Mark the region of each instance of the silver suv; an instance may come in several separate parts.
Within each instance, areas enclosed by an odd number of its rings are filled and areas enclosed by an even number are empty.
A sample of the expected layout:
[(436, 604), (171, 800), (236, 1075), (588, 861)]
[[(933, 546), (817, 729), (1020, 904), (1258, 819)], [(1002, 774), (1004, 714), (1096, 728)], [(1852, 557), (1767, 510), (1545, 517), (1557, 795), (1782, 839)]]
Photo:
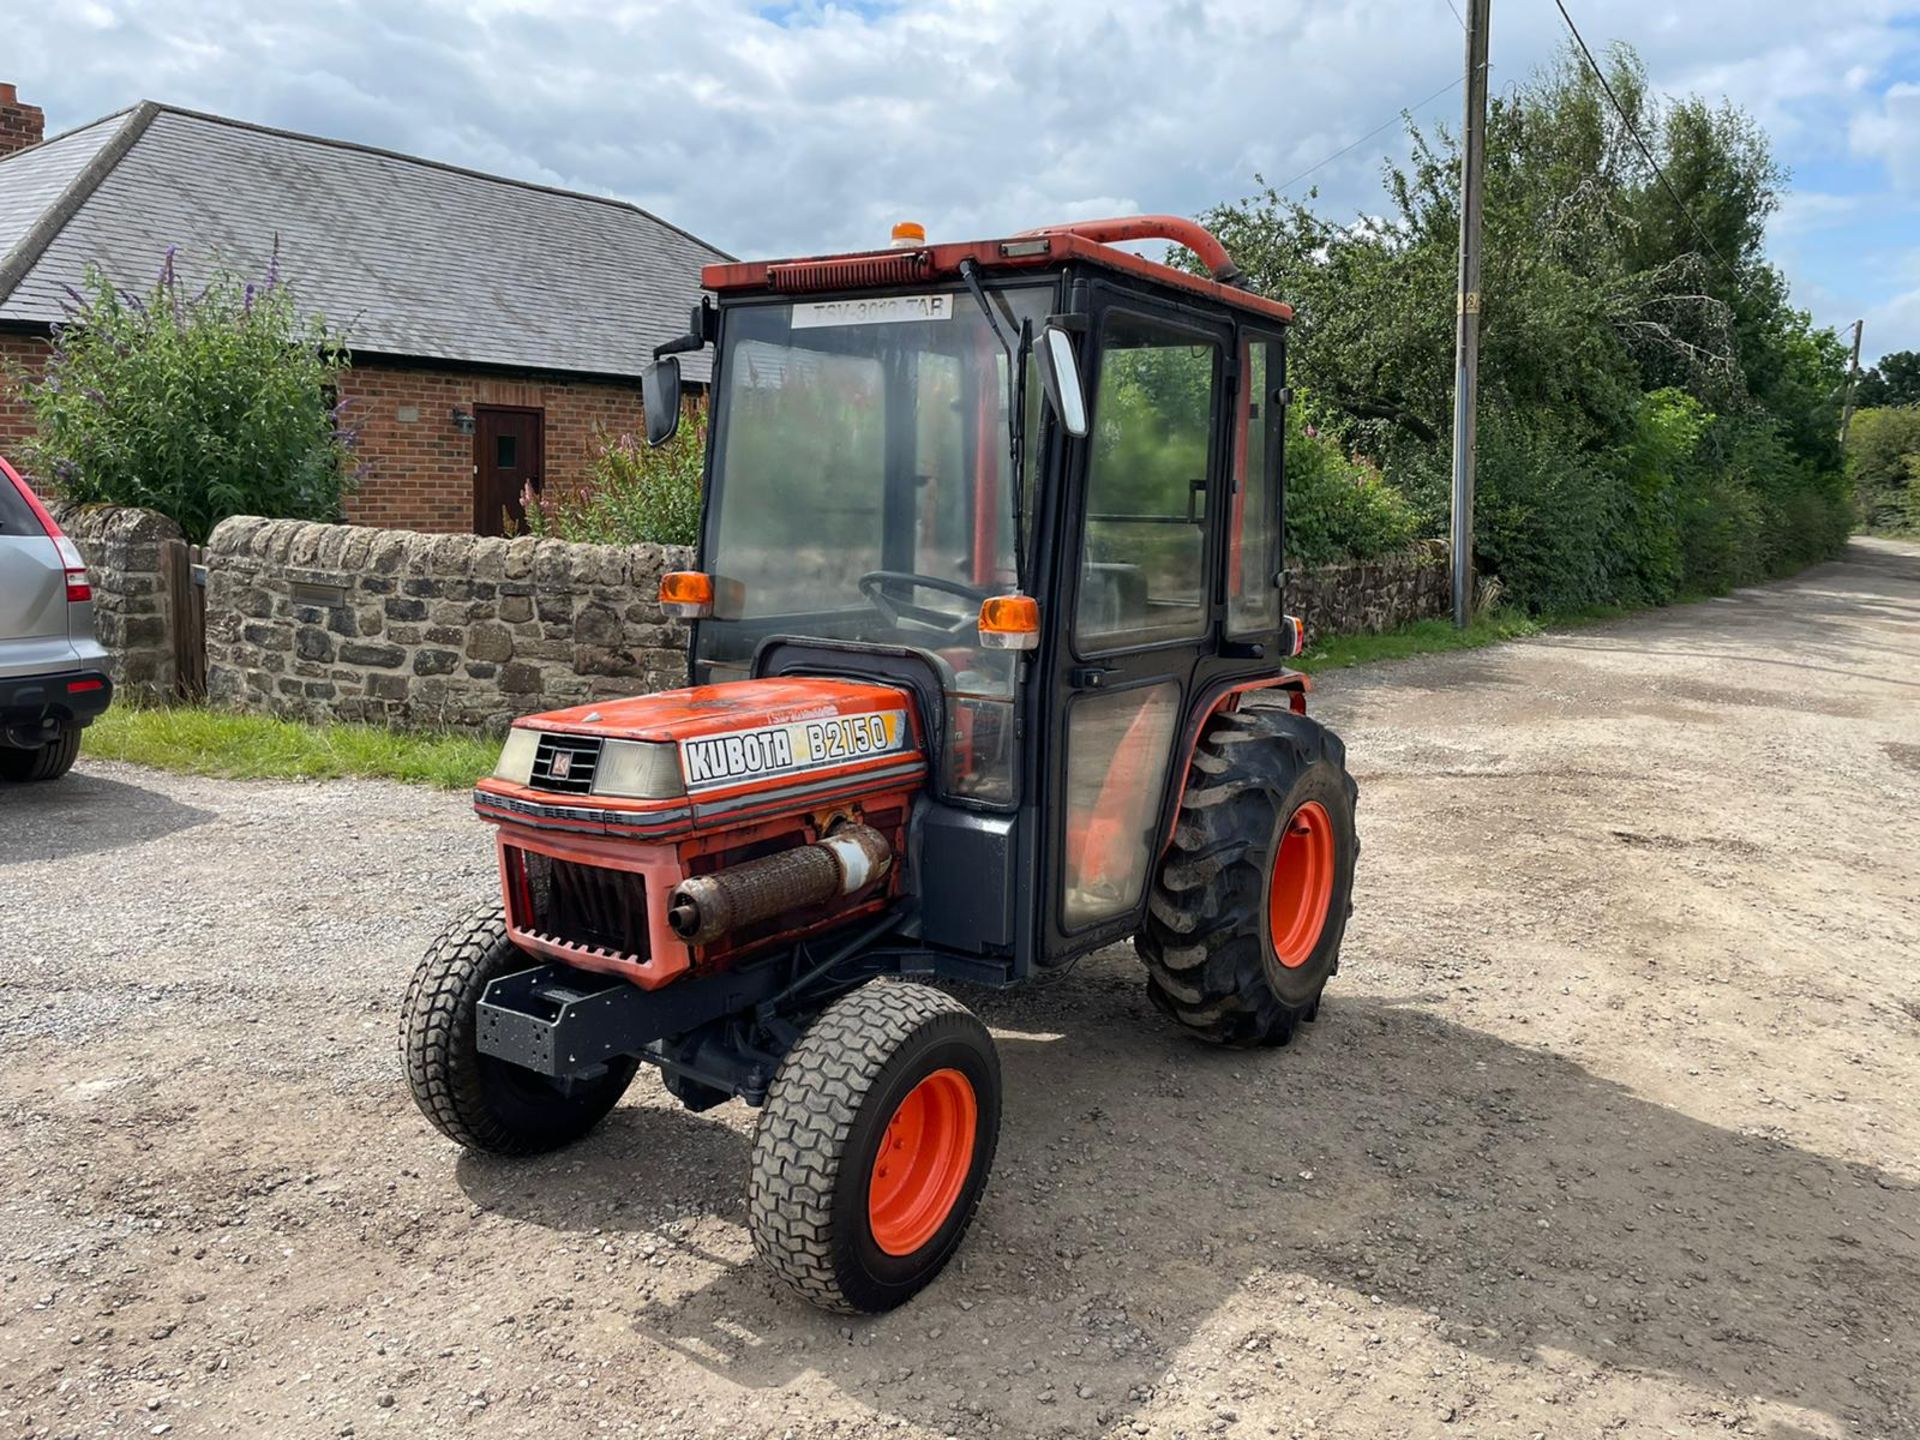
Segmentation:
[(106, 653), (94, 638), (91, 590), (83, 559), (18, 473), (0, 458), (0, 783), (52, 780), (66, 773), (78, 753), (81, 730), (108, 707), (113, 689), (106, 671)]

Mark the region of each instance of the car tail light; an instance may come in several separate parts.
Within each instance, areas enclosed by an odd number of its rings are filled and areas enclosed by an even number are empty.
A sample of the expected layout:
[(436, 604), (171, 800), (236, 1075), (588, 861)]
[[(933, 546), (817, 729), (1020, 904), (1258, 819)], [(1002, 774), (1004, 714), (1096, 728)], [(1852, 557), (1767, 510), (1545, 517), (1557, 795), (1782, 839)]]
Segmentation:
[[(74, 544), (54, 525), (53, 538), (65, 572), (66, 598), (69, 604), (90, 602), (92, 594), (88, 575), (83, 558)], [(52, 526), (50, 518), (47, 523)]]
[(104, 688), (104, 681), (97, 678), (89, 678), (68, 682), (66, 688), (69, 694), (85, 693), (98, 691)]

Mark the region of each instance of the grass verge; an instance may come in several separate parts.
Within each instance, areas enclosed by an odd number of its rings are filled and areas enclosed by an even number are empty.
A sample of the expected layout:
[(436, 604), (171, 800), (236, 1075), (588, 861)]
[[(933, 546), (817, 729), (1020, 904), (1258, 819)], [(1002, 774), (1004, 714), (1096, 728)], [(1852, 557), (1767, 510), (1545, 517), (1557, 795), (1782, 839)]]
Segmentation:
[(1517, 613), (1499, 612), (1474, 619), (1467, 629), (1457, 629), (1450, 620), (1434, 619), (1421, 621), (1383, 634), (1336, 636), (1309, 642), (1308, 652), (1292, 663), (1294, 667), (1312, 673), (1433, 653), (1473, 649), (1511, 639), (1539, 635), (1548, 623)]
[(389, 779), (447, 789), (466, 789), (498, 762), (499, 741), (447, 733), (410, 733), (357, 724), (314, 725), (253, 715), (232, 714), (191, 707), (155, 707), (115, 704), (84, 733), (81, 753), (89, 758), (120, 760), (178, 772), (234, 779), (326, 779), (352, 777)]

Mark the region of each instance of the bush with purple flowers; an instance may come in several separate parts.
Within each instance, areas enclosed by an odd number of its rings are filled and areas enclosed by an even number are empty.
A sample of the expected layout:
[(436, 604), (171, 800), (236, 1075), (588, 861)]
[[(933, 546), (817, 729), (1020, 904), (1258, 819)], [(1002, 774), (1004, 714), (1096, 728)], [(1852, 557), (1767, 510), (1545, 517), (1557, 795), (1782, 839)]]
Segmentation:
[(52, 357), (40, 379), (26, 386), (38, 430), (27, 460), (66, 499), (79, 503), (140, 506), (167, 514), (195, 541), (203, 541), (220, 520), (235, 514), (326, 520), (340, 519), (342, 499), (354, 482), (352, 434), (333, 386), (349, 355), (321, 319), (301, 314), (274, 261), (263, 281), (248, 284), (223, 271), (193, 294), (177, 274), (175, 252), (170, 247), (154, 284), (144, 296), (116, 287), (96, 269), (70, 295), (67, 318), (56, 330)]

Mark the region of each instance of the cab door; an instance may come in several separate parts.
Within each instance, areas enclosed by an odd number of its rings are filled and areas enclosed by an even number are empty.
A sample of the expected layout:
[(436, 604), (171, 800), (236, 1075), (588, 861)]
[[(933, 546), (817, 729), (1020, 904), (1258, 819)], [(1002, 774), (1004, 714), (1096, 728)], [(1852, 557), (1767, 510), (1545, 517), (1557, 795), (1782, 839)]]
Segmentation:
[(1062, 643), (1055, 648), (1049, 775), (1046, 958), (1057, 961), (1137, 929), (1163, 826), (1168, 775), (1196, 682), (1220, 650), (1224, 609), (1223, 551), (1227, 458), (1223, 419), (1234, 365), (1232, 328), (1215, 318), (1117, 288), (1097, 287), (1089, 328), (1091, 425), (1064, 521), (1061, 602), (1069, 607)]

